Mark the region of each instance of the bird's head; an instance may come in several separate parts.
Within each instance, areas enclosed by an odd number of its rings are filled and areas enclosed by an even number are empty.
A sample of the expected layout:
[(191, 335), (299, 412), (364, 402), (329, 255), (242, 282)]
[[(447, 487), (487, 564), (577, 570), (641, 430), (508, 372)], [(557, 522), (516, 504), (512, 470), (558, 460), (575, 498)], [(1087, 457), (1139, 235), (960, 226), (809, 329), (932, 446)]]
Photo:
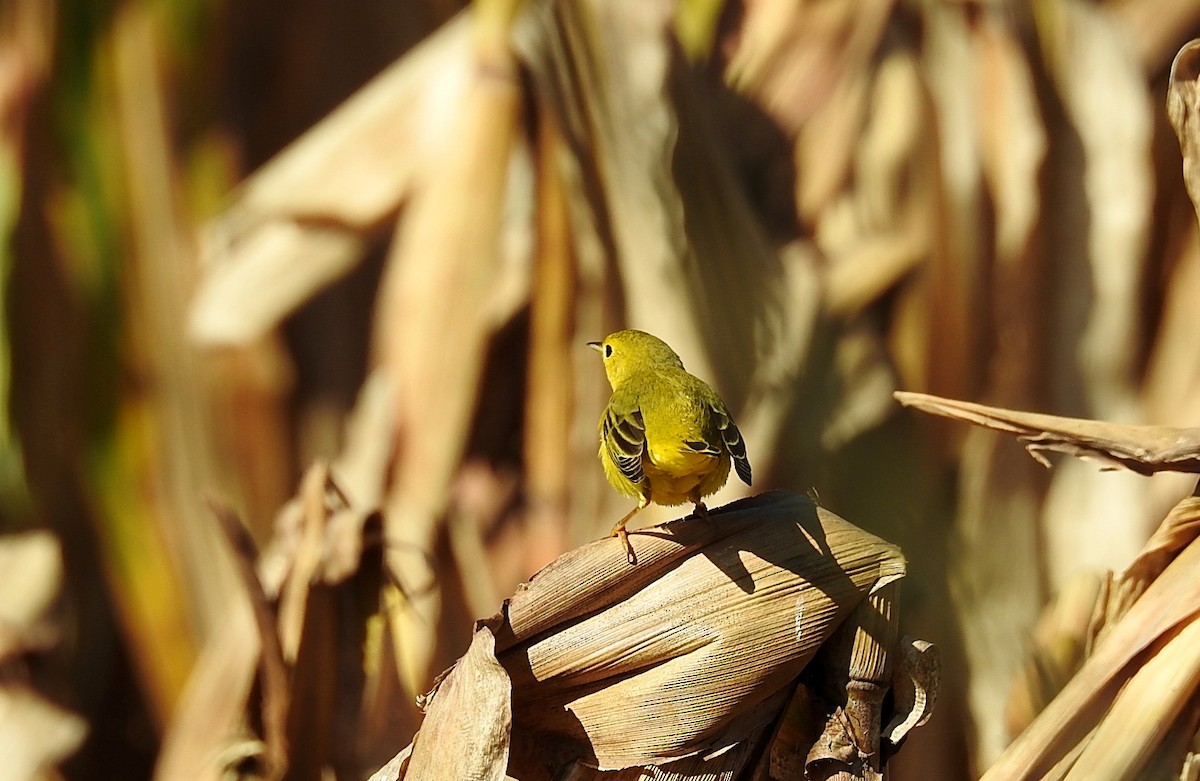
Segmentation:
[(588, 342), (589, 346), (601, 353), (607, 377), (614, 390), (632, 376), (641, 372), (669, 368), (684, 368), (681, 359), (665, 342), (650, 334), (636, 330), (622, 330), (612, 333), (600, 342)]

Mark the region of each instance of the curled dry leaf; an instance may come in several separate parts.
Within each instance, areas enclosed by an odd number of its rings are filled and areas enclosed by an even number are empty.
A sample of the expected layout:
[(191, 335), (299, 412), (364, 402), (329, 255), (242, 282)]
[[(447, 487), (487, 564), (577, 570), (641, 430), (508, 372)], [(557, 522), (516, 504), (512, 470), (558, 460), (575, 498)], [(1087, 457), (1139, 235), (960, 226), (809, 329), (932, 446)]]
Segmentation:
[(1124, 468), (1143, 475), (1164, 471), (1200, 473), (1200, 428), (1131, 425), (1016, 411), (911, 392), (895, 392), (895, 397), (902, 404), (930, 413), (1017, 435), (1033, 458), (1049, 467), (1045, 452), (1058, 452), (1099, 462), (1107, 468)]
[(1185, 185), (1193, 204), (1200, 208), (1200, 89), (1200, 39), (1189, 42), (1180, 49), (1171, 66), (1166, 107), (1168, 117), (1178, 137), (1183, 157), (1183, 170)]
[(940, 683), (941, 656), (938, 647), (927, 641), (905, 636), (898, 645), (892, 684), (892, 691), (895, 702), (895, 714), (882, 731), (882, 735), (895, 751), (914, 729), (926, 723), (931, 716), (937, 701)]
[(715, 753), (738, 744), (776, 715), (758, 708), (782, 692), (832, 632), (868, 593), (904, 575), (904, 559), (898, 550), (798, 496), (774, 492), (712, 511), (712, 522), (689, 518), (633, 537), (640, 564), (629, 570), (617, 540), (602, 540), (568, 553), (542, 571), (508, 602), (507, 621), (498, 628), (498, 656), (514, 680), (514, 740), (540, 741), (545, 734), (558, 736), (563, 752), (604, 769), (656, 764), (691, 755)]
[[(871, 676), (897, 686), (897, 715), (884, 730), (889, 752), (879, 753), (879, 721), (869, 728), (877, 743), (865, 756), (885, 756), (930, 713), (937, 690), (937, 650), (917, 640), (895, 641), (894, 591), (906, 569), (899, 550), (799, 496), (776, 491), (710, 511), (710, 519), (688, 518), (632, 534), (640, 564), (631, 568), (617, 539), (598, 540), (559, 557), (513, 595), (503, 612), (478, 629), (470, 651), (434, 686), (425, 722), (412, 747), (406, 772), (403, 753), (375, 778), (465, 778), (465, 761), (484, 778), (501, 778), (511, 750), (508, 772), (520, 779), (539, 779), (560, 771), (577, 780), (599, 778), (598, 771), (649, 772), (656, 779), (741, 779), (766, 738), (774, 735), (802, 672), (820, 650), (825, 661), (812, 667), (815, 679), (827, 676), (846, 691)], [(846, 757), (864, 756), (854, 707), (828, 706), (823, 694), (804, 698), (804, 707), (787, 709), (832, 723), (842, 720)], [(812, 745), (820, 727), (790, 731)]]

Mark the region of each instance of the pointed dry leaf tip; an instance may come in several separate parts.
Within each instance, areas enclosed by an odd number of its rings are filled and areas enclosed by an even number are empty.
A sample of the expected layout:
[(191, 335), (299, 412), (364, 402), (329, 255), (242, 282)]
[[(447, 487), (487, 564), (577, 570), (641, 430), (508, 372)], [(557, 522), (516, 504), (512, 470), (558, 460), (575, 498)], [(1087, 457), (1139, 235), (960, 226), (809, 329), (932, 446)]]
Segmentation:
[(1155, 579), (1177, 554), (1195, 541), (1200, 534), (1200, 496), (1191, 495), (1182, 499), (1169, 513), (1132, 563), (1122, 574), (1122, 580), (1137, 579), (1148, 584)]

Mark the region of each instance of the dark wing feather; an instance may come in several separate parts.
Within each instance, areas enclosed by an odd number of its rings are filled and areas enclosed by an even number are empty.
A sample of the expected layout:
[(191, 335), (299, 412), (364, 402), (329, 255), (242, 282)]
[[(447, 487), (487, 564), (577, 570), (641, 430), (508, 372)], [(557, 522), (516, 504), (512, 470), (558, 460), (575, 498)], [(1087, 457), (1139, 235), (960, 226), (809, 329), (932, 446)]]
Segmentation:
[(717, 409), (716, 418), (722, 441), (733, 462), (736, 473), (741, 480), (748, 485), (752, 485), (752, 470), (747, 455), (744, 441), (739, 430), (727, 413)]
[(706, 441), (692, 441), (688, 440), (683, 443), (688, 449), (694, 452), (715, 457), (722, 455), (722, 451)]
[(642, 464), (642, 459), (646, 449), (645, 426), (640, 409), (636, 408), (627, 413), (618, 413), (611, 405), (606, 410), (602, 425), (602, 437), (610, 457), (622, 475), (635, 484), (641, 485), (645, 480)]

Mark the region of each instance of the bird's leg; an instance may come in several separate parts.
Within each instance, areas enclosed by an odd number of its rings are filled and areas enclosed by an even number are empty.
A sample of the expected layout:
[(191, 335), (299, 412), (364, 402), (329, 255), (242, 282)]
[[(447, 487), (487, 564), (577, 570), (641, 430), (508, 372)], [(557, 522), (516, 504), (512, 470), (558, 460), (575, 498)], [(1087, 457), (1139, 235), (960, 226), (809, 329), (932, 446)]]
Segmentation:
[(692, 515), (703, 520), (708, 521), (709, 517), (707, 509), (701, 497), (698, 489), (691, 492), (688, 498), (694, 505), (694, 509)]
[(628, 533), (625, 527), (629, 520), (646, 505), (643, 503), (639, 503), (613, 526), (609, 536), (618, 537), (625, 549), (627, 554), (627, 561), (632, 565), (637, 563), (636, 555), (631, 544), (628, 539)]

